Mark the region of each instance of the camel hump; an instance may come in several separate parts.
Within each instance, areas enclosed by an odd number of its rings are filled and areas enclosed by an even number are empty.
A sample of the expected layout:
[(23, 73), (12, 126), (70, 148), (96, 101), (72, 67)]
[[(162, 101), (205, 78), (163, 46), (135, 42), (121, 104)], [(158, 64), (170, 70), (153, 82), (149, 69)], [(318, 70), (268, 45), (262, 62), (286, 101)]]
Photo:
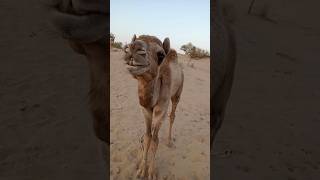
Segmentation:
[(167, 61), (176, 61), (177, 59), (177, 54), (176, 50), (172, 49), (170, 49), (166, 56)]

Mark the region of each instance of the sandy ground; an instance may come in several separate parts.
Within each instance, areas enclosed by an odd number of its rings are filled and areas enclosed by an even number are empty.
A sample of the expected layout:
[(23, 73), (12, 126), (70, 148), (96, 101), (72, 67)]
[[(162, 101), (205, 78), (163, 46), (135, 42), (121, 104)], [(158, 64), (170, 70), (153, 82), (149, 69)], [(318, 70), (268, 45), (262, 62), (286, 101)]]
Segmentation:
[[(217, 180), (231, 179), (244, 180), (252, 179), (256, 180), (320, 180), (320, 143), (319, 139), (320, 119), (320, 111), (319, 106), (320, 96), (319, 69), (320, 63), (319, 59), (320, 53), (320, 27), (313, 17), (319, 17), (319, 11), (315, 11), (313, 7), (320, 7), (310, 1), (306, 3), (299, 1), (288, 1), (286, 6), (279, 1), (272, 1), (276, 4), (270, 9), (277, 18), (275, 22), (267, 21), (259, 17), (246, 15), (249, 0), (243, 1), (231, 0), (238, 11), (237, 18), (234, 25), (237, 34), (238, 48), (238, 59), (233, 90), (225, 121), (217, 137), (215, 146), (217, 151), (232, 150), (232, 155), (227, 157), (215, 157), (211, 164), (213, 172), (212, 179)], [(310, 6), (310, 10), (305, 8)]]
[[(184, 87), (180, 102), (177, 109), (175, 122), (173, 127), (174, 147), (170, 148), (165, 145), (167, 138), (169, 119), (168, 117), (162, 125), (160, 132), (160, 142), (157, 154), (157, 165), (160, 179), (166, 177), (169, 179), (179, 179), (183, 180), (196, 179), (202, 180), (209, 179), (210, 164), (209, 141), (210, 104), (209, 99), (210, 95), (209, 78), (210, 70), (209, 63), (209, 59), (204, 59), (196, 61), (192, 61), (194, 65), (187, 65), (188, 58), (181, 55), (178, 60), (183, 64), (185, 77)], [(144, 118), (141, 111), (138, 100), (137, 87), (137, 82), (127, 71), (122, 58), (124, 52), (114, 49), (111, 52), (111, 73), (110, 71), (111, 87), (111, 147), (110, 151), (111, 165), (111, 179), (117, 180), (135, 179), (136, 171), (136, 165), (139, 145), (139, 138), (144, 134), (145, 130)]]
[(0, 5), (0, 32), (1, 36), (0, 41), (0, 167), (0, 180), (7, 180), (73, 180), (106, 179), (100, 159), (99, 153), (100, 149), (93, 132), (92, 119), (87, 106), (87, 95), (89, 83), (89, 74), (86, 59), (74, 53), (48, 23), (44, 11), (41, 7), (38, 0), (22, 1), (1, 0)]
[[(291, 180), (318, 180), (320, 164), (320, 143), (319, 139), (320, 119), (319, 103), (320, 97), (319, 69), (320, 25), (317, 21), (319, 14), (317, 0), (303, 1), (295, 0), (290, 2), (290, 8), (284, 12), (276, 24), (254, 16), (245, 15), (250, 0), (229, 0), (235, 4), (240, 13), (235, 23), (239, 50), (235, 81), (226, 119), (216, 140), (217, 152), (229, 149), (233, 151), (232, 155), (224, 158), (216, 157), (211, 164), (213, 172), (212, 179), (222, 180), (226, 179)], [(20, 1), (2, 0), (0, 4), (0, 50), (0, 180), (50, 180), (65, 179), (72, 180), (103, 179), (103, 170), (99, 160), (99, 146), (93, 134), (92, 121), (86, 104), (89, 79), (86, 59), (75, 54), (47, 23), (44, 10), (40, 8), (39, 0)], [(196, 69), (185, 66), (185, 71), (193, 73), (186, 76), (186, 84), (182, 99), (177, 112), (177, 119), (174, 126), (175, 148), (171, 150), (164, 145), (168, 122), (163, 123), (158, 156), (158, 165), (161, 175), (173, 174), (177, 177), (195, 173), (199, 180), (208, 177), (208, 136), (208, 100), (209, 96), (198, 93), (206, 90), (208, 66), (195, 64)], [(112, 121), (112, 127), (119, 127), (112, 130), (113, 143), (112, 148), (118, 155), (112, 156), (113, 172), (120, 170), (119, 177), (127, 177), (136, 173), (134, 168), (138, 144), (138, 138), (143, 132), (143, 117), (137, 105), (136, 90), (136, 82), (127, 75), (122, 68), (112, 70), (119, 79), (127, 79), (128, 85), (121, 83), (117, 88), (119, 96), (111, 96), (115, 103), (111, 112), (117, 114), (117, 121)], [(273, 8), (279, 14), (285, 6), (280, 5)], [(120, 108), (130, 112), (129, 117)], [(121, 62), (111, 61), (116, 65)]]

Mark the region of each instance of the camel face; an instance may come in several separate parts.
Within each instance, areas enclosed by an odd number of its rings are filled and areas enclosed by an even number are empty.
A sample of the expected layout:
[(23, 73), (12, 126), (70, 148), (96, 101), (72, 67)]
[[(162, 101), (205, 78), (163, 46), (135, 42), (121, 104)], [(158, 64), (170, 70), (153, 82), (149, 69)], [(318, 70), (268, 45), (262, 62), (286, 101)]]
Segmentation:
[[(151, 42), (145, 39), (145, 36), (140, 36), (138, 40), (135, 35), (134, 36), (131, 43), (125, 46), (124, 48), (125, 52), (125, 56), (124, 59), (127, 65), (128, 65), (127, 69), (134, 77), (142, 75), (146, 72), (156, 72), (158, 67), (162, 62), (163, 61), (166, 54), (164, 49), (163, 49), (161, 41), (157, 39), (160, 43)], [(148, 36), (149, 39), (152, 36)]]
[(57, 27), (61, 34), (64, 38), (83, 43), (94, 42), (102, 38), (107, 36), (109, 26), (107, 20), (109, 16), (107, 0), (49, 0), (50, 14), (52, 24)]
[(150, 69), (150, 67), (151, 61), (149, 56), (147, 53), (147, 44), (144, 42), (140, 40), (138, 40), (128, 45), (125, 49), (125, 59), (126, 63), (128, 66), (127, 68), (130, 73), (134, 76), (137, 76), (142, 74), (148, 70)]

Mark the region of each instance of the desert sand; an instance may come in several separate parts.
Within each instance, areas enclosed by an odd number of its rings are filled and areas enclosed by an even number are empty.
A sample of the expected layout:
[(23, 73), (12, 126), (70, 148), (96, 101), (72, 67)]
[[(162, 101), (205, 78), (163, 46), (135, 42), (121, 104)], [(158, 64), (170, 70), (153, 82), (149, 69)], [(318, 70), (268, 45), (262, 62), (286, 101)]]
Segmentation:
[[(286, 7), (280, 0), (260, 0), (256, 3), (274, 2), (273, 10), (276, 24), (254, 16), (248, 16), (246, 12), (251, 0), (229, 0), (237, 8), (237, 18), (234, 25), (236, 30), (239, 50), (234, 87), (231, 96), (227, 115), (221, 130), (217, 136), (216, 143), (217, 152), (232, 150), (231, 156), (214, 158), (210, 167), (213, 171), (212, 178), (218, 180), (318, 180), (320, 164), (320, 143), (319, 139), (320, 119), (319, 103), (320, 99), (320, 60), (320, 25), (317, 20), (319, 14), (317, 0), (304, 1), (298, 0), (287, 1)], [(89, 83), (88, 68), (85, 58), (74, 53), (47, 22), (45, 10), (42, 10), (38, 0), (21, 1), (3, 0), (0, 3), (0, 35), (0, 159), (0, 180), (71, 180), (106, 179), (103, 175), (104, 170), (100, 163), (99, 146), (93, 133), (92, 121), (87, 104), (87, 94)], [(208, 147), (209, 139), (205, 139), (202, 147), (199, 140), (206, 129), (199, 130), (200, 126), (199, 122), (189, 125), (190, 119), (199, 121), (201, 116), (190, 112), (200, 112), (209, 105), (199, 105), (192, 104), (185, 94), (188, 88), (196, 92), (205, 90), (200, 84), (205, 82), (197, 80), (197, 74), (206, 72), (185, 66), (187, 71), (195, 72), (186, 76), (186, 81), (193, 83), (197, 86), (186, 86), (177, 113), (177, 118), (174, 125), (175, 149), (169, 149), (163, 144), (167, 131), (167, 122), (163, 123), (158, 158), (159, 171), (160, 175), (172, 174), (184, 176), (192, 172), (187, 165), (197, 169), (199, 161), (205, 168), (208, 162), (200, 154), (200, 148)], [(117, 112), (119, 117), (117, 122), (126, 121), (135, 128), (124, 127), (118, 130), (119, 139), (112, 139), (113, 144), (119, 149), (119, 154), (113, 162), (114, 173), (119, 166), (121, 177), (127, 177), (136, 173), (134, 169), (139, 136), (143, 133), (143, 119), (137, 106), (137, 99), (132, 97), (132, 117), (130, 123), (124, 114), (120, 119), (120, 108), (126, 109), (125, 97), (119, 96), (112, 111)], [(119, 87), (118, 91), (128, 96), (127, 89), (132, 89), (132, 96), (136, 97), (136, 82), (125, 74), (115, 74), (127, 80), (132, 85)], [(172, 158), (180, 158), (180, 164), (166, 168)], [(182, 154), (186, 154), (191, 148), (197, 151), (183, 160)], [(194, 102), (207, 103), (207, 99), (192, 98)], [(204, 168), (196, 174), (201, 179), (200, 173), (209, 171)], [(193, 162), (191, 157), (198, 157), (198, 161)], [(194, 97), (200, 93), (192, 93), (189, 97)], [(208, 114), (202, 114), (203, 119), (207, 119)], [(123, 71), (120, 67), (111, 71)], [(195, 63), (195, 67), (203, 67)], [(207, 64), (203, 69), (209, 69)]]
[(237, 35), (238, 57), (234, 84), (225, 120), (216, 139), (215, 147), (217, 152), (232, 151), (231, 155), (214, 157), (211, 162), (212, 174), (212, 180), (316, 180), (320, 179), (320, 143), (319, 139), (320, 119), (320, 110), (319, 106), (320, 98), (319, 68), (320, 64), (319, 58), (320, 54), (320, 25), (315, 19), (320, 16), (317, 8), (320, 1), (299, 1), (259, 0), (254, 7), (254, 13), (259, 13), (263, 6), (270, 6), (267, 14), (268, 20), (259, 16), (248, 15), (247, 11), (251, 0), (240, 1), (236, 0), (225, 0), (235, 7), (236, 13), (236, 18), (233, 25)]
[(49, 23), (42, 5), (39, 0), (19, 1), (3, 0), (0, 4), (0, 32), (1, 36), (0, 43), (0, 150), (0, 180), (71, 180), (106, 179), (106, 173), (101, 160), (99, 143), (94, 135), (91, 115), (88, 108), (89, 71), (87, 62), (85, 58), (73, 52), (67, 44)]
[[(161, 128), (159, 136), (159, 145), (156, 164), (158, 168), (159, 179), (179, 179), (183, 180), (196, 179), (202, 180), (210, 178), (210, 159), (209, 138), (210, 129), (209, 125), (210, 121), (210, 104), (209, 100), (210, 94), (210, 73), (209, 58), (198, 60), (194, 60), (188, 65), (189, 58), (184, 55), (179, 55), (179, 61), (183, 66), (185, 77), (184, 87), (176, 113), (176, 118), (173, 127), (174, 148), (170, 148), (165, 145), (167, 138), (169, 118), (164, 121)], [(110, 66), (111, 70), (110, 75), (111, 84), (110, 85), (111, 90), (110, 94), (111, 114), (110, 122), (111, 124), (111, 145), (110, 149), (111, 179), (118, 180), (135, 179), (137, 158), (140, 144), (139, 139), (145, 132), (144, 118), (138, 101), (137, 86), (137, 82), (128, 72), (122, 58), (123, 52), (116, 49), (111, 50)]]

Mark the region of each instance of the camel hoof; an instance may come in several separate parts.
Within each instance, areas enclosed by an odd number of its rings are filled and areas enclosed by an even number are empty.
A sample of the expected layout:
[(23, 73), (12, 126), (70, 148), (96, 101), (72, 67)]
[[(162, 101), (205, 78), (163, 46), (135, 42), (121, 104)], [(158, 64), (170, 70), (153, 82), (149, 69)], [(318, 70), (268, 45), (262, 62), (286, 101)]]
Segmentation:
[(157, 180), (158, 179), (158, 175), (156, 169), (154, 167), (150, 167), (148, 171), (148, 180)]
[(173, 142), (171, 141), (169, 141), (166, 143), (167, 147), (171, 148), (175, 148), (175, 146)]
[(138, 169), (137, 174), (136, 173), (137, 178), (142, 178), (146, 177), (146, 173), (147, 167), (145, 162), (143, 161), (142, 161)]
[(136, 178), (137, 177), (138, 178), (142, 178), (146, 177), (146, 170), (144, 169), (139, 169), (137, 172)]

